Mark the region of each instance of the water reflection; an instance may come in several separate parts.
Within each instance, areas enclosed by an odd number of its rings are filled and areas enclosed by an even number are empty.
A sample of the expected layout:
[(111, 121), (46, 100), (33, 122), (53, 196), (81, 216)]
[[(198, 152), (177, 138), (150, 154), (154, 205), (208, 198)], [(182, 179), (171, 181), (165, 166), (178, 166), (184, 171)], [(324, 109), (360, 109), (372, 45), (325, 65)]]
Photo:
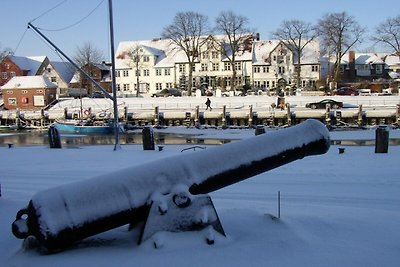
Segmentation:
[[(202, 138), (197, 135), (154, 132), (155, 145), (169, 144), (173, 144), (177, 145), (184, 144), (218, 145), (236, 141), (232, 139), (206, 138)], [(48, 136), (47, 131), (28, 131), (16, 132), (0, 132), (0, 146), (7, 146), (11, 144), (18, 146), (45, 145), (49, 145)], [(66, 147), (71, 146), (94, 145), (113, 145), (115, 139), (114, 135), (88, 135), (66, 134), (62, 134), (61, 137), (62, 144)], [(375, 140), (343, 140), (331, 140), (331, 145), (354, 146), (375, 146)], [(142, 144), (142, 136), (141, 132), (131, 132), (133, 133), (120, 134), (120, 144)], [(396, 138), (396, 139), (389, 139), (389, 145), (400, 145), (400, 139)]]
[[(24, 132), (18, 132), (0, 133), (0, 146), (8, 146), (8, 144), (13, 144), (17, 146), (45, 145), (49, 144), (47, 131), (28, 131)], [(211, 138), (203, 139), (193, 135), (154, 132), (154, 136), (155, 144), (159, 145), (164, 144), (194, 144), (215, 145), (226, 144), (234, 140), (228, 139)], [(64, 146), (93, 145), (111, 145), (115, 143), (115, 137), (113, 134), (109, 135), (89, 135), (67, 134), (61, 134), (61, 141)], [(120, 144), (142, 144), (142, 134), (139, 132), (120, 134)]]

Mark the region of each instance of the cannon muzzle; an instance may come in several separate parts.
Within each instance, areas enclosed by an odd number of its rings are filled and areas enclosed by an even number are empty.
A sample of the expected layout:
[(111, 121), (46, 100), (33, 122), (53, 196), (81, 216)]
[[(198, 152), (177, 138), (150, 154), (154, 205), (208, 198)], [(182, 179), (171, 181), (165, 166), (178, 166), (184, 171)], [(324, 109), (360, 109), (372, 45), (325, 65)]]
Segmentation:
[(12, 231), (17, 238), (25, 238), (31, 235), (35, 236), (40, 243), (50, 251), (61, 249), (75, 242), (90, 236), (127, 224), (143, 221), (149, 212), (149, 199), (153, 193), (169, 194), (175, 185), (184, 185), (192, 195), (208, 193), (288, 163), (306, 156), (322, 154), (328, 151), (330, 145), (329, 132), (321, 122), (314, 120), (308, 120), (300, 124), (289, 128), (277, 130), (239, 141), (190, 153), (186, 152), (176, 156), (128, 168), (75, 183), (59, 186), (36, 193), (30, 201), (27, 207), (19, 211), (12, 226)]

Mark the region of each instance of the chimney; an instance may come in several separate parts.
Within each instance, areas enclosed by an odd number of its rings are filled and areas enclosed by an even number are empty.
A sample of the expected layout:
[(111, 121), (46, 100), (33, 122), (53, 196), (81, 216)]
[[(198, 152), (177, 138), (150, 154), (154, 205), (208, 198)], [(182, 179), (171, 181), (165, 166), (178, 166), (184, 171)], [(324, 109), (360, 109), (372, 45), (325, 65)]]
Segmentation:
[(255, 38), (256, 41), (260, 41), (260, 33), (256, 33), (254, 38)]
[(350, 81), (355, 81), (356, 76), (355, 61), (355, 52), (353, 51), (349, 51), (349, 61), (348, 65), (349, 69), (348, 77)]

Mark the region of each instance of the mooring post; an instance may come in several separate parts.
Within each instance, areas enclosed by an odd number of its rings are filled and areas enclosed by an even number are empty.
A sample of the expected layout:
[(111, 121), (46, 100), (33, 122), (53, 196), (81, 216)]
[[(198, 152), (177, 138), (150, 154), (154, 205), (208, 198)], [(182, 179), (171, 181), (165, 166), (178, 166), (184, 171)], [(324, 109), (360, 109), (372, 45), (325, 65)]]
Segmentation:
[(386, 153), (388, 152), (389, 136), (389, 131), (386, 125), (380, 125), (376, 130), (375, 149), (375, 153)]
[(40, 122), (42, 128), (44, 125), (45, 115), (44, 110), (45, 109), (41, 108), (41, 117)]
[(330, 104), (327, 104), (326, 106), (325, 119), (326, 125), (327, 125), (329, 126), (331, 121), (330, 112)]
[(251, 127), (252, 127), (253, 121), (253, 105), (249, 105), (249, 111), (248, 122), (248, 126)]
[(68, 117), (68, 109), (66, 106), (64, 109), (64, 119), (67, 119)]
[(62, 148), (61, 140), (59, 131), (58, 130), (54, 125), (51, 125), (48, 130), (49, 144), (51, 149), (52, 148)]
[(199, 121), (200, 114), (199, 110), (199, 106), (198, 104), (195, 108), (195, 116), (194, 121), (195, 123), (195, 127), (199, 127), (200, 126)]
[(143, 150), (155, 150), (154, 138), (154, 134), (153, 129), (151, 126), (145, 126), (142, 131), (142, 138), (143, 146)]
[(290, 104), (288, 103), (286, 103), (287, 113), (287, 122), (288, 126), (291, 126), (292, 124), (292, 119), (291, 115)]
[(222, 127), (225, 128), (226, 128), (227, 124), (226, 119), (226, 105), (223, 105), (222, 118)]
[(154, 123), (155, 127), (159, 127), (159, 106), (156, 106), (154, 109)]
[(124, 119), (126, 123), (128, 120), (128, 107), (126, 106), (124, 106)]

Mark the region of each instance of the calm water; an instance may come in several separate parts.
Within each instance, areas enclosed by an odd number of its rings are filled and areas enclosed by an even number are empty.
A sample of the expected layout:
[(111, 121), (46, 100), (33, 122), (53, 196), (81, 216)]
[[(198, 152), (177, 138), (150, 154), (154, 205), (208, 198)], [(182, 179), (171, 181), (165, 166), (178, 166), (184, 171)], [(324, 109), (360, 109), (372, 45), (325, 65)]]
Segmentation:
[[(0, 133), (0, 146), (7, 146), (10, 144), (17, 146), (48, 145), (49, 143), (47, 131), (23, 131), (19, 132), (4, 132)], [(217, 145), (231, 142), (233, 140), (219, 139), (202, 139), (197, 136), (182, 134), (161, 133), (155, 132), (154, 135), (155, 145), (170, 144), (194, 144)], [(61, 134), (61, 139), (63, 146), (92, 145), (113, 145), (115, 138), (113, 134), (109, 135), (93, 135)], [(120, 134), (120, 144), (142, 144), (142, 133), (128, 133)]]
[[(0, 132), (0, 146), (7, 146), (11, 144), (14, 146), (48, 145), (49, 145), (47, 131), (15, 131), (11, 132)], [(155, 145), (172, 144), (191, 144), (218, 145), (231, 142), (235, 140), (229, 139), (207, 138), (203, 139), (198, 135), (182, 134), (164, 133), (154, 132)], [(110, 145), (114, 144), (115, 135), (86, 135), (62, 134), (61, 137), (63, 147), (83, 145)], [(371, 146), (375, 145), (375, 140), (332, 140), (332, 145), (355, 146)], [(120, 134), (120, 144), (142, 144), (142, 135), (139, 131), (134, 133), (128, 133)], [(389, 145), (400, 145), (400, 139), (389, 139)]]

